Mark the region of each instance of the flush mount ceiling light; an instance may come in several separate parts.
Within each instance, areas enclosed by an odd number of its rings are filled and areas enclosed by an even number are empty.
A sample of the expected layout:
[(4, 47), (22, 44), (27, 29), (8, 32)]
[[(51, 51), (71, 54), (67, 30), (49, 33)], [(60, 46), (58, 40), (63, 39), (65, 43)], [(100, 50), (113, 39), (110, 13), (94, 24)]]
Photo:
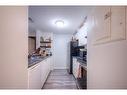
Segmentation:
[(64, 27), (64, 21), (62, 20), (57, 20), (55, 23), (57, 27), (62, 28)]

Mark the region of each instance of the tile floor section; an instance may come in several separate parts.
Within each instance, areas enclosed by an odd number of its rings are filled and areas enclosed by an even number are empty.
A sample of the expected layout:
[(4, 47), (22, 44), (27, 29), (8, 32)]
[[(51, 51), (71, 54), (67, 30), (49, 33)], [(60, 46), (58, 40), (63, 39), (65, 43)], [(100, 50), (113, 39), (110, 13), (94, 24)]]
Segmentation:
[(44, 87), (41, 89), (77, 89), (77, 88), (74, 77), (72, 76), (74, 75), (70, 75), (67, 71), (68, 70), (53, 70), (49, 75), (49, 76), (45, 84), (44, 83)]

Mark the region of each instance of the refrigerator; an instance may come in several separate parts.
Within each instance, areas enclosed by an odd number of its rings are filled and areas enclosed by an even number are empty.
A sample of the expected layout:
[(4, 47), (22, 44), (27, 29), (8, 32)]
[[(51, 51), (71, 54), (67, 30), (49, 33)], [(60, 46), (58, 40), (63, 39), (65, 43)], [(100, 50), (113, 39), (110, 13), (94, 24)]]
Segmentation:
[(70, 43), (70, 61), (68, 67), (69, 65), (68, 70), (69, 74), (72, 74), (73, 70), (72, 72), (73, 68), (72, 65), (73, 67), (73, 58), (74, 56), (78, 56), (79, 54), (79, 49), (77, 48), (78, 46), (78, 40), (76, 41), (70, 41), (69, 45)]

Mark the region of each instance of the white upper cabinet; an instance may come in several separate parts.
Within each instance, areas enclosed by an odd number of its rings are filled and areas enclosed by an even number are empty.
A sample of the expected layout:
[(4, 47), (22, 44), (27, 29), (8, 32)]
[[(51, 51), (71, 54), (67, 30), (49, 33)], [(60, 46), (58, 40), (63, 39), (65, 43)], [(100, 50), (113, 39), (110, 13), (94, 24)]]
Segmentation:
[(110, 11), (110, 7), (96, 7), (95, 11), (94, 12), (94, 23), (95, 27), (94, 25), (94, 30), (95, 34), (94, 32), (95, 36), (94, 34), (95, 38), (95, 44), (102, 43), (110, 40), (110, 18), (111, 14)]
[(111, 19), (111, 40), (120, 40), (125, 39), (126, 36), (125, 35), (126, 30), (125, 26), (126, 20), (126, 9), (127, 8), (123, 7), (117, 6), (119, 7), (111, 7), (111, 14), (112, 12)]
[(108, 6), (106, 7), (96, 7), (93, 13), (95, 14), (93, 14), (94, 16), (94, 44), (99, 44), (113, 41), (118, 40), (122, 40), (126, 39), (126, 7), (122, 6), (123, 7), (117, 6), (110, 7)]

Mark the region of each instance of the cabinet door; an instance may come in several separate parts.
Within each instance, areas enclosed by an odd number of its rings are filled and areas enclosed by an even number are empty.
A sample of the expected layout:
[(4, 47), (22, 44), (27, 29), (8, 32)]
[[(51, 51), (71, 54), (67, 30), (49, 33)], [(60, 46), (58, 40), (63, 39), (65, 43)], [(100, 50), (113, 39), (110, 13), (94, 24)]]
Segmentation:
[(76, 79), (76, 62), (74, 62), (73, 65), (73, 74)]
[(73, 74), (75, 77), (75, 71), (76, 63), (75, 65), (76, 61), (76, 58), (73, 58), (73, 67), (72, 65), (73, 69)]
[(41, 82), (42, 86), (43, 86), (49, 74), (50, 70), (50, 58), (48, 58), (44, 60), (41, 62)]
[(49, 64), (48, 59), (49, 58), (45, 59), (46, 65), (45, 63), (45, 67), (46, 79), (49, 73)]
[(94, 34), (95, 32), (94, 36), (95, 34), (94, 41), (95, 39), (95, 44), (102, 43), (106, 42), (110, 40), (110, 22), (111, 16), (110, 7), (97, 7), (94, 12)]
[(38, 64), (32, 67), (28, 70), (29, 80), (29, 88), (32, 89), (40, 89), (41, 87), (40, 73), (40, 68), (41, 70), (40, 65), (41, 64)]
[(77, 61), (76, 60), (74, 70), (74, 74), (75, 78), (78, 78), (79, 68), (79, 62)]
[(73, 58), (73, 74), (76, 79), (78, 75), (78, 71), (79, 65), (76, 58)]
[(41, 63), (41, 80), (42, 88), (44, 84), (46, 79), (46, 68), (45, 67), (46, 63), (44, 59)]
[(51, 58), (49, 58), (51, 57), (47, 58), (47, 62), (48, 74), (49, 74), (51, 67)]
[(125, 30), (126, 25), (125, 27), (126, 19), (125, 21), (126, 17), (125, 18), (126, 14), (126, 10), (125, 7), (121, 6), (123, 7), (118, 6), (116, 7), (111, 7), (111, 14), (112, 12), (111, 19), (111, 40), (120, 40), (125, 39), (126, 36), (125, 35), (126, 28)]

